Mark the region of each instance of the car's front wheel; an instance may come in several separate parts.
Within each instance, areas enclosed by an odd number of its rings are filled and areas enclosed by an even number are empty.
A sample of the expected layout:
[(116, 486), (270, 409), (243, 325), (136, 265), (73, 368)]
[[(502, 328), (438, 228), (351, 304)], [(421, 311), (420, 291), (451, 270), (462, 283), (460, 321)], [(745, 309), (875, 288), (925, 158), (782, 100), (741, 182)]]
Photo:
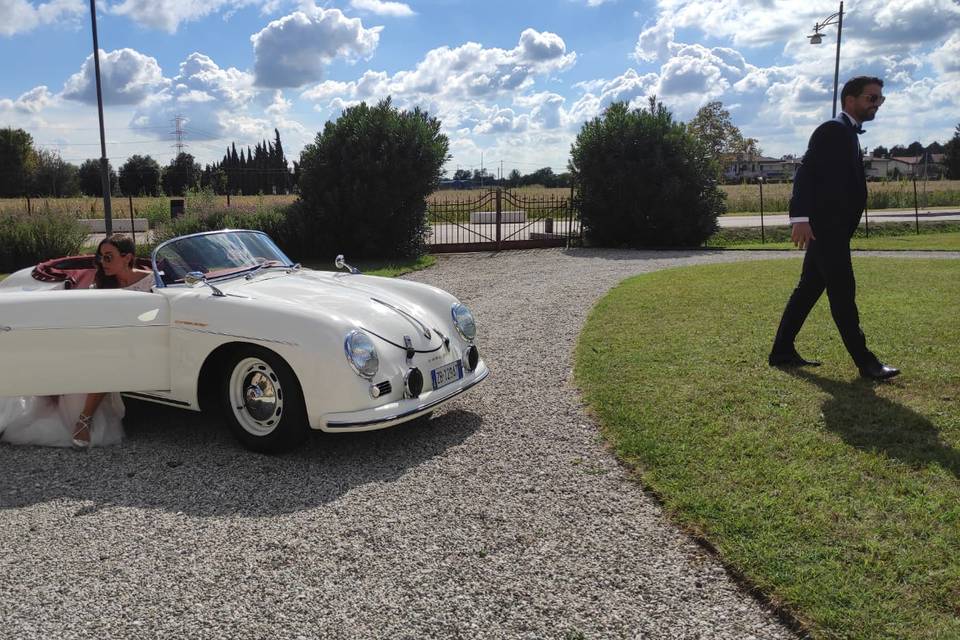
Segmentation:
[(281, 357), (266, 349), (251, 345), (240, 350), (227, 359), (223, 372), (220, 397), (227, 422), (233, 433), (247, 447), (258, 452), (275, 453), (290, 449), (303, 441), (309, 432), (301, 387), (293, 371)]

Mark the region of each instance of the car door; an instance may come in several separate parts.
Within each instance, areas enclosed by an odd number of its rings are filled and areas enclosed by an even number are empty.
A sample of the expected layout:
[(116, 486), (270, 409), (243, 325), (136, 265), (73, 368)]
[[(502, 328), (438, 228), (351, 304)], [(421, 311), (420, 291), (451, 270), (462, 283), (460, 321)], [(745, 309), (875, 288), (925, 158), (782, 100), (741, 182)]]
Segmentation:
[(152, 293), (118, 290), (56, 290), (52, 291), (17, 291), (0, 293), (0, 396), (37, 395), (123, 391), (165, 390), (170, 388), (169, 341), (169, 303), (165, 296)]

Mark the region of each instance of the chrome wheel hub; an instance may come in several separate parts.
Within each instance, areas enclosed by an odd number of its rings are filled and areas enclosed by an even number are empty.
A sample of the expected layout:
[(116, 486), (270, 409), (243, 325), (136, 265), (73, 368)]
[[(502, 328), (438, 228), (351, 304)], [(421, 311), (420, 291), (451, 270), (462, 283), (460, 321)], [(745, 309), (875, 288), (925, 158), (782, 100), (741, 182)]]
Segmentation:
[(241, 360), (233, 369), (229, 385), (231, 406), (236, 419), (245, 430), (254, 435), (265, 436), (272, 432), (280, 422), (283, 410), (283, 393), (279, 378), (270, 365), (258, 358), (252, 357)]

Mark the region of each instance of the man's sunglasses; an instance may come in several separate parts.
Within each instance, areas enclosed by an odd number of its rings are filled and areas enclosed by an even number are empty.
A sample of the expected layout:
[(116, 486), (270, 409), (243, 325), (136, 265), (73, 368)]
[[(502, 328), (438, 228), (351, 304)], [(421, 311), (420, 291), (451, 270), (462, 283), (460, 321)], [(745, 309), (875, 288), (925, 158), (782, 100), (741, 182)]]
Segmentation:
[(885, 96), (874, 94), (864, 94), (864, 96), (871, 104), (875, 104), (879, 106), (883, 104), (885, 100)]

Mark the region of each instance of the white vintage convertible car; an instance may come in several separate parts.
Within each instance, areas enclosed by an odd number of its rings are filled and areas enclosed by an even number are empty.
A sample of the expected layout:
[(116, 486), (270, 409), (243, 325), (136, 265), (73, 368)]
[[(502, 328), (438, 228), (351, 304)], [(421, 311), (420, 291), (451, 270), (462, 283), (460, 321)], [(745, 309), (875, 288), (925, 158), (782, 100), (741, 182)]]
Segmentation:
[(196, 410), (214, 400), (220, 404), (231, 428), (243, 444), (255, 450), (273, 452), (296, 446), (311, 429), (340, 432), (380, 429), (421, 417), (486, 378), (489, 372), (475, 345), (476, 325), (469, 309), (444, 290), (404, 280), (364, 276), (337, 257), (338, 273), (303, 269), (284, 255), (264, 232), (228, 230), (178, 237), (158, 246), (150, 259), (156, 285), (152, 293), (110, 289), (88, 289), (94, 267), (92, 256), (54, 261), (18, 271), (0, 283), (0, 396), (104, 392), (122, 392), (131, 397)]

